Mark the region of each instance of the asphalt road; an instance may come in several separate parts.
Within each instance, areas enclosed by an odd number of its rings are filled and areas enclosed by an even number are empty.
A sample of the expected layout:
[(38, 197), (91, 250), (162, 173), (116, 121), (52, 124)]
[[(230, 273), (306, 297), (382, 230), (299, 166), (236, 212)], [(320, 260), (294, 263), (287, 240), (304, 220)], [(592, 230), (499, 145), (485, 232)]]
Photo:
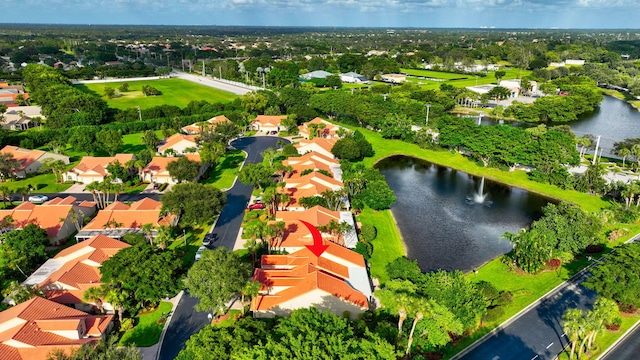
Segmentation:
[[(210, 323), (205, 312), (198, 312), (194, 309), (199, 301), (185, 293), (174, 310), (172, 318), (169, 324), (158, 356), (158, 360), (171, 360), (175, 358), (191, 335), (196, 333)], [(223, 208), (214, 228), (213, 233), (217, 235), (218, 240), (213, 243), (215, 247), (223, 246), (231, 250), (238, 235), (246, 207), (251, 196), (252, 186), (245, 185), (237, 181), (233, 187), (227, 191), (227, 203)], [(276, 147), (276, 143), (279, 138), (274, 136), (263, 136), (259, 137), (247, 137), (234, 140), (231, 145), (238, 149), (248, 152), (245, 164), (262, 162), (261, 153), (269, 147)]]
[(232, 93), (238, 95), (243, 95), (251, 91), (258, 90), (261, 88), (253, 86), (249, 86), (245, 84), (239, 83), (230, 82), (213, 79), (209, 77), (204, 77), (183, 72), (176, 70), (172, 71), (172, 75), (181, 79), (190, 81), (196, 83), (214, 88)]
[(603, 356), (597, 360), (637, 360), (640, 356), (640, 327), (636, 327), (636, 328), (625, 336), (623, 340), (618, 343), (615, 347), (611, 349)]
[(475, 359), (502, 360), (541, 360), (545, 359), (552, 360), (567, 346), (568, 342), (561, 325), (561, 317), (568, 308), (591, 309), (596, 297), (596, 293), (582, 286), (582, 284), (590, 274), (586, 272), (567, 282), (563, 286), (500, 330), (495, 333), (482, 342), (476, 345), (463, 355), (455, 358), (468, 360)]

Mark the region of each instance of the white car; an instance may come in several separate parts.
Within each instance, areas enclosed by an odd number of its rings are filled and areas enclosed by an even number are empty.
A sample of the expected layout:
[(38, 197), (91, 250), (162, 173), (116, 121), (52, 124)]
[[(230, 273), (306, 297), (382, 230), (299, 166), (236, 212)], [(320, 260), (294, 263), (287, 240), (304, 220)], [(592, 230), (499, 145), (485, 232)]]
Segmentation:
[(203, 246), (202, 246), (198, 248), (195, 255), (195, 261), (196, 261), (200, 260), (203, 251), (207, 250), (207, 247)]
[(45, 195), (31, 195), (33, 196), (29, 196), (28, 201), (34, 203), (42, 203), (49, 200), (49, 198)]

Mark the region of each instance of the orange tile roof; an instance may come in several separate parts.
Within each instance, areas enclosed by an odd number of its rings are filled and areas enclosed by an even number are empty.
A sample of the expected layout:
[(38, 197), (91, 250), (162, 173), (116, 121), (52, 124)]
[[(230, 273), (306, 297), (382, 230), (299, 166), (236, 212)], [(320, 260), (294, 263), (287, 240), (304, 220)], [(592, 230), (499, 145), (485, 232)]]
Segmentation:
[(186, 135), (177, 133), (165, 139), (164, 140), (164, 144), (159, 147), (159, 151), (162, 152), (176, 145), (182, 141), (187, 141), (193, 143), (194, 148), (197, 144), (196, 142), (197, 136), (195, 135)]
[(303, 135), (309, 135), (311, 129), (309, 125), (314, 124), (324, 124), (326, 128), (322, 129), (322, 136), (335, 135), (341, 127), (322, 119), (317, 117), (299, 126), (298, 127), (299, 133)]
[[(298, 157), (291, 157), (287, 159), (282, 162), (284, 166), (291, 166), (295, 168), (293, 169), (299, 168), (303, 170), (306, 169), (320, 169), (325, 170), (331, 172), (331, 165), (338, 165), (339, 167), (339, 162), (320, 153), (316, 152), (310, 152)], [(295, 176), (299, 176), (300, 172), (292, 174)]]
[(47, 152), (40, 150), (35, 150), (27, 149), (9, 145), (8, 145), (0, 150), (0, 153), (4, 154), (8, 153), (12, 155), (14, 159), (20, 163), (20, 168), (17, 170), (23, 170), (43, 156)]
[[(221, 123), (226, 122), (230, 122), (230, 121), (227, 117), (223, 115), (219, 115), (211, 118), (206, 121), (212, 129), (215, 129), (215, 126)], [(197, 134), (201, 132), (203, 127), (203, 126), (199, 125), (199, 123), (193, 123), (182, 128), (183, 131), (189, 134)]]
[(134, 203), (129, 206), (120, 202), (115, 202), (111, 204), (104, 209), (99, 211), (94, 219), (85, 226), (82, 230), (100, 230), (105, 228), (108, 223), (115, 222), (121, 224), (118, 228), (127, 229), (140, 228), (143, 224), (151, 223), (156, 227), (164, 223), (168, 220), (161, 216), (162, 203), (150, 198), (145, 198)]
[(252, 122), (254, 123), (258, 123), (262, 126), (280, 126), (282, 120), (286, 119), (288, 117), (285, 115), (258, 115), (254, 121)]
[(335, 144), (339, 140), (335, 138), (320, 138), (316, 137), (310, 140), (304, 139), (300, 139), (298, 143), (294, 144), (294, 145), (298, 150), (302, 149), (309, 148), (313, 145), (315, 145), (329, 153), (331, 153), (331, 150)]
[[(157, 175), (160, 174), (165, 175), (163, 174), (170, 175), (167, 169), (167, 165), (172, 162), (177, 161), (180, 157), (154, 157), (149, 164), (148, 163), (142, 171), (144, 173)], [(200, 154), (186, 154), (185, 157), (192, 161), (201, 162)]]
[[(0, 359), (46, 359), (47, 354), (56, 348), (67, 349), (77, 347), (88, 342), (97, 341), (109, 326), (103, 323), (111, 321), (112, 316), (90, 316), (82, 311), (76, 310), (40, 297), (35, 297), (0, 313), (0, 326), (7, 329), (0, 334)], [(79, 334), (75, 336), (67, 337), (54, 333), (54, 331), (73, 331), (80, 328), (80, 322), (88, 323), (90, 327), (85, 327), (93, 333)], [(6, 343), (17, 342), (24, 344), (24, 347), (15, 348)], [(96, 338), (86, 338), (85, 335), (96, 336)], [(95, 326), (97, 321), (103, 326)], [(81, 338), (75, 340), (76, 336)]]
[(299, 220), (303, 220), (315, 226), (327, 225), (331, 220), (340, 221), (340, 212), (330, 210), (321, 206), (315, 206), (306, 210), (293, 212), (291, 211), (278, 211), (275, 215), (276, 220), (288, 222), (298, 222)]
[[(40, 205), (36, 205), (29, 202), (25, 202), (12, 209), (0, 210), (0, 219), (10, 216), (14, 221), (13, 226), (16, 228), (22, 228), (31, 223), (34, 223), (47, 231), (47, 235), (51, 238), (55, 238), (64, 223), (77, 200), (75, 197), (70, 196), (65, 198), (55, 198)], [(88, 206), (92, 207), (96, 205), (89, 202), (84, 202), (77, 206)]]
[(68, 172), (72, 172), (81, 175), (87, 172), (93, 172), (99, 174), (103, 176), (107, 176), (108, 172), (106, 169), (107, 166), (117, 161), (123, 166), (129, 161), (134, 159), (136, 157), (132, 154), (117, 154), (112, 157), (98, 157), (86, 156), (81, 159), (81, 162)]

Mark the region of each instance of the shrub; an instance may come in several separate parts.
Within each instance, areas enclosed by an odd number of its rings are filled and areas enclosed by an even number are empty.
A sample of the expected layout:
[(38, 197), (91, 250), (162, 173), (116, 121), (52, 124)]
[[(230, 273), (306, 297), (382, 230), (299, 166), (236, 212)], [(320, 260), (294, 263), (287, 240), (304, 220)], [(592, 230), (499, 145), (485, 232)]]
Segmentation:
[(129, 331), (129, 330), (133, 329), (134, 325), (134, 319), (132, 318), (124, 318), (122, 322), (120, 327), (120, 331), (123, 332)]
[(158, 190), (161, 192), (165, 190), (168, 186), (168, 183), (164, 183), (162, 184), (161, 184)]
[(370, 243), (366, 242), (358, 242), (353, 250), (357, 253), (361, 254), (365, 259), (365, 260), (369, 260), (371, 255), (373, 251), (373, 247)]
[(486, 313), (482, 316), (482, 321), (485, 322), (492, 322), (496, 321), (501, 317), (504, 315), (504, 308), (501, 306), (495, 306), (495, 307), (487, 309)]
[(377, 236), (377, 230), (375, 226), (368, 224), (363, 224), (361, 227), (361, 234), (364, 239), (366, 242), (370, 242), (374, 240)]

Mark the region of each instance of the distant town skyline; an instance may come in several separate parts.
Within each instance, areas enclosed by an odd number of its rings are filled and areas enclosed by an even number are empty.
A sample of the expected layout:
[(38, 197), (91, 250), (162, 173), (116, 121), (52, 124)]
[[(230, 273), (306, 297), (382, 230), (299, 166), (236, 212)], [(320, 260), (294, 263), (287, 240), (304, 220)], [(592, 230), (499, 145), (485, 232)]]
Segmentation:
[(0, 0), (3, 12), (2, 23), (85, 24), (179, 25), (298, 26), (364, 27), (470, 28), (573, 28), (632, 29), (640, 27), (640, 1), (634, 0), (287, 0), (101, 0)]

